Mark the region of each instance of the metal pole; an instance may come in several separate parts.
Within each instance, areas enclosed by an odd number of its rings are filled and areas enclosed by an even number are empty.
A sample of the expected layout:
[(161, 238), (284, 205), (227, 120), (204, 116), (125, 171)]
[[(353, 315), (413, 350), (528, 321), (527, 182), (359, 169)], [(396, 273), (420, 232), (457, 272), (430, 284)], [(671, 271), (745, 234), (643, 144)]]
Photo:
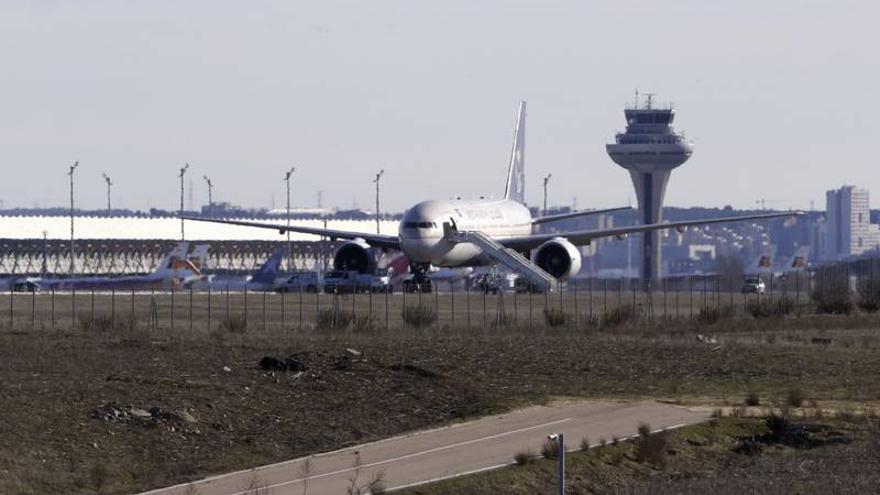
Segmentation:
[[(290, 178), (296, 167), (292, 167), (285, 173), (286, 191), (286, 223), (289, 228), (290, 225)], [(288, 253), (287, 262), (287, 270), (290, 271), (292, 264), (292, 251), (290, 235), (289, 229), (286, 233), (287, 237), (287, 249)]]
[(549, 181), (553, 174), (549, 174), (543, 178), (543, 215), (547, 215), (548, 208), (548, 204), (547, 200), (548, 198), (547, 194)]
[(74, 172), (79, 164), (77, 160), (69, 169), (70, 187), (70, 254), (69, 273), (72, 277), (75, 271), (75, 259), (74, 214)]
[(212, 194), (213, 184), (211, 180), (205, 175), (202, 176), (207, 185), (208, 189), (209, 204), (208, 205), (208, 212), (209, 216), (213, 216), (213, 198)]
[(108, 216), (111, 212), (111, 190), (112, 182), (110, 177), (105, 173), (101, 173), (106, 183), (107, 187), (107, 206)]
[(190, 165), (187, 162), (184, 167), (181, 168), (179, 173), (180, 185), (180, 199), (181, 233), (181, 241), (185, 240), (184, 221), (182, 217), (184, 213), (184, 177), (186, 172)]
[(380, 235), (380, 179), (384, 173), (384, 168), (378, 173), (376, 175), (374, 181), (376, 188), (376, 197), (375, 195), (376, 203), (376, 233)]

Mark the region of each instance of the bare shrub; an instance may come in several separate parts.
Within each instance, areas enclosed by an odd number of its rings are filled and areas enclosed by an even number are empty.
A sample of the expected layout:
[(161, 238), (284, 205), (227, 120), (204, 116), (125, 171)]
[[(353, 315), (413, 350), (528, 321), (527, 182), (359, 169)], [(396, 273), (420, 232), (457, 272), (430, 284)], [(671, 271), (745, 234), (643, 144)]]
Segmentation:
[(795, 308), (794, 302), (790, 298), (784, 297), (771, 302), (769, 299), (763, 298), (751, 301), (747, 305), (747, 310), (754, 318), (781, 317), (791, 314)]
[(403, 307), (402, 318), (405, 324), (413, 328), (424, 328), (430, 326), (436, 321), (437, 317), (436, 313), (433, 307), (425, 304), (420, 304)]
[(760, 399), (757, 393), (754, 389), (749, 389), (746, 396), (745, 401), (744, 400), (746, 406), (754, 407), (760, 405)]
[(788, 390), (786, 397), (786, 404), (792, 407), (801, 407), (805, 400), (805, 395), (802, 389), (798, 387), (793, 387)]
[(229, 333), (242, 334), (247, 331), (247, 321), (244, 315), (229, 315), (231, 316), (221, 319), (220, 326), (221, 330)]
[(569, 315), (560, 309), (548, 308), (544, 308), (544, 317), (546, 325), (550, 327), (555, 327), (562, 326), (568, 323), (569, 319)]
[(347, 328), (353, 319), (352, 313), (336, 308), (326, 308), (320, 310), (317, 315), (315, 325), (318, 330), (342, 329)]
[(828, 314), (847, 314), (851, 313), (854, 307), (852, 300), (852, 294), (845, 282), (840, 282), (821, 286), (812, 293), (811, 297), (815, 304), (818, 312)]
[(778, 414), (771, 414), (764, 422), (773, 438), (778, 440), (785, 435), (789, 427), (789, 422), (785, 414), (776, 415)]
[(666, 467), (667, 461), (666, 457), (668, 445), (667, 436), (665, 432), (652, 433), (649, 426), (643, 422), (638, 428), (639, 437), (636, 443), (635, 450), (635, 456), (637, 461), (641, 463), (646, 462), (658, 468), (663, 469)]
[(531, 462), (533, 457), (533, 453), (527, 450), (517, 452), (514, 456), (514, 462), (519, 466), (523, 466)]
[(631, 306), (622, 306), (606, 311), (602, 318), (603, 326), (612, 327), (617, 327), (637, 319), (637, 311)]
[(587, 437), (583, 437), (580, 444), (580, 449), (583, 451), (588, 451), (590, 448), (590, 444)]
[(723, 410), (720, 408), (716, 408), (712, 410), (711, 415), (710, 417), (714, 419), (723, 418), (724, 414)]
[(860, 309), (868, 313), (874, 313), (880, 310), (880, 280), (872, 278), (860, 280), (858, 292), (858, 299), (857, 304)]
[(723, 319), (727, 319), (732, 318), (735, 314), (735, 308), (732, 306), (724, 306), (719, 308), (709, 307), (705, 307), (701, 308), (699, 313), (697, 316), (697, 321), (704, 324), (713, 325)]
[(549, 439), (547, 439), (542, 446), (541, 453), (542, 456), (547, 459), (554, 459), (558, 457), (559, 453), (559, 445), (557, 441)]
[(358, 333), (367, 332), (374, 330), (377, 320), (374, 316), (370, 315), (358, 315), (353, 317), (351, 323), (353, 331)]

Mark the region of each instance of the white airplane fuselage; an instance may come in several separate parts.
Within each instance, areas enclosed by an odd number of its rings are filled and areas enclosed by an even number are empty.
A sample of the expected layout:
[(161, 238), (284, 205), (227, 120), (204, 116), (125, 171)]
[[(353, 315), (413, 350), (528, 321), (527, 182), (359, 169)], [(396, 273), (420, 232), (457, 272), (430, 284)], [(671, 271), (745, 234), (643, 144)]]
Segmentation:
[(443, 223), (453, 225), (458, 231), (480, 231), (495, 239), (519, 236), (526, 236), (532, 234), (532, 219), (528, 208), (516, 201), (510, 200), (431, 200), (418, 203), (407, 211), (400, 223), (399, 234), (401, 249), (412, 263), (430, 264), (437, 267), (478, 266), (491, 263), (490, 259), (482, 253), (482, 249), (472, 243), (454, 243), (444, 237)]

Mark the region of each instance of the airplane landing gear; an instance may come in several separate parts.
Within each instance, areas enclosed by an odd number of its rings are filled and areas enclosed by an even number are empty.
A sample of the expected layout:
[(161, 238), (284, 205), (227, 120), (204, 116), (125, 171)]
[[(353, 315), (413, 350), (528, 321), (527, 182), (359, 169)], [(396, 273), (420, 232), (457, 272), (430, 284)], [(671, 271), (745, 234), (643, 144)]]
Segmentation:
[(404, 281), (404, 291), (414, 293), (430, 293), (432, 290), (432, 286), (431, 281), (427, 274), (430, 267), (428, 264), (411, 264), (410, 267), (411, 278)]

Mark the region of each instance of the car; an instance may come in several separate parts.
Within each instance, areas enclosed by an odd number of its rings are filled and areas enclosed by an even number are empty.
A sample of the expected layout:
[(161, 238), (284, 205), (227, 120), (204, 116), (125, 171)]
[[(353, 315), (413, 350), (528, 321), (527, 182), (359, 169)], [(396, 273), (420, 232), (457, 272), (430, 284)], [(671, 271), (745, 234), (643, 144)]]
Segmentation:
[(276, 288), (276, 292), (300, 292), (315, 293), (319, 292), (322, 286), (321, 278), (317, 272), (299, 272), (293, 274)]
[(744, 281), (740, 291), (744, 294), (755, 293), (753, 294), (763, 295), (765, 292), (765, 284), (760, 277), (747, 277)]
[(392, 292), (392, 287), (389, 276), (385, 273), (381, 272), (375, 273), (360, 273), (356, 271), (343, 271), (336, 270), (327, 273), (324, 277), (324, 293), (385, 292)]

